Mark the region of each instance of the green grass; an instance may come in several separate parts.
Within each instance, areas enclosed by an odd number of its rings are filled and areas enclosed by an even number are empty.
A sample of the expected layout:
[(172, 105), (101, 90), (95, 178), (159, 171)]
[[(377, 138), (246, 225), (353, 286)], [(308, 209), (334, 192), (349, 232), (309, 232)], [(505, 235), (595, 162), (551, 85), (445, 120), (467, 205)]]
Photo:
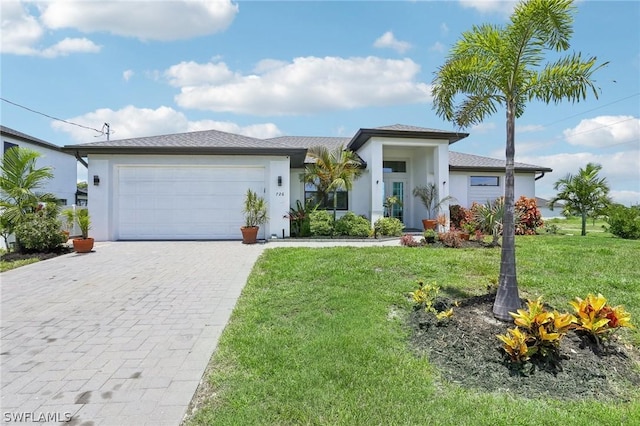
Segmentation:
[(10, 270), (15, 269), (19, 267), (38, 262), (40, 260), (37, 258), (29, 258), (31, 259), (26, 259), (7, 262), (9, 261), (0, 261), (0, 272), (4, 272)]
[[(400, 247), (367, 248), (281, 249), (267, 250), (256, 264), (213, 358), (213, 372), (210, 377), (214, 393), (209, 404), (192, 419), (193, 424), (237, 425), (242, 424), (360, 424), (509, 425), (594, 424), (605, 425), (640, 424), (640, 402), (601, 403), (594, 401), (571, 402), (549, 399), (527, 399), (525, 395), (480, 392), (449, 384), (428, 361), (410, 350), (403, 316), (411, 307), (405, 293), (413, 290), (417, 277), (437, 281), (446, 293), (455, 297), (484, 293), (486, 287), (497, 280), (500, 249), (416, 249)], [(640, 253), (640, 242), (613, 238), (606, 233), (598, 238), (559, 235), (517, 237), (520, 290), (524, 296), (533, 297), (540, 295), (560, 309), (569, 309), (567, 302), (575, 296), (585, 296), (590, 292), (601, 292), (614, 304), (624, 304), (638, 324), (640, 316), (640, 271), (636, 266)], [(622, 335), (640, 345), (640, 333), (627, 331)]]

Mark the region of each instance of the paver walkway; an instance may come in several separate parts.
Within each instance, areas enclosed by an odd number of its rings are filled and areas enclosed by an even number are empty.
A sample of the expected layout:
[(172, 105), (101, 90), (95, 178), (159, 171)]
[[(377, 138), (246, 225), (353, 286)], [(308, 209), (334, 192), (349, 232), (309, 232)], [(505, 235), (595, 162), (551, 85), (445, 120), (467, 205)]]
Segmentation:
[(2, 424), (58, 424), (70, 419), (72, 425), (179, 425), (255, 261), (266, 245), (245, 246), (237, 242), (107, 242), (96, 244), (95, 252), (82, 255), (72, 254), (0, 274), (1, 286), (0, 408)]

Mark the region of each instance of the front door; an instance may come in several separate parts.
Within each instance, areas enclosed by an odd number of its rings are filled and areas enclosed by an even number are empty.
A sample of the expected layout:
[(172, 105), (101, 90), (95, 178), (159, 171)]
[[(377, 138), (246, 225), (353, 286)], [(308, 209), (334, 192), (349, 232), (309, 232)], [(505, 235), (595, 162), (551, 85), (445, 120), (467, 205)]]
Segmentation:
[(390, 208), (385, 208), (385, 214), (398, 219), (404, 223), (404, 210), (406, 203), (406, 196), (405, 192), (406, 186), (406, 179), (389, 178), (384, 180), (384, 198), (383, 203), (386, 204), (386, 200), (390, 197), (396, 197), (401, 203), (391, 205)]

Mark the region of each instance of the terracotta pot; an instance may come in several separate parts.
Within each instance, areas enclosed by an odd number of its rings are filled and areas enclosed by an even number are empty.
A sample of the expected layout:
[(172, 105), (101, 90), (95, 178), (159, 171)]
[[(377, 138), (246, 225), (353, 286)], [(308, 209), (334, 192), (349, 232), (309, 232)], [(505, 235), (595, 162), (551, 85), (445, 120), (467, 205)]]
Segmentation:
[(90, 252), (93, 248), (94, 244), (94, 238), (87, 238), (85, 239), (79, 238), (72, 240), (74, 249), (77, 253), (86, 253)]
[(428, 219), (422, 219), (424, 230), (431, 229), (435, 230), (437, 225), (437, 221), (436, 220)]
[(255, 244), (257, 241), (257, 236), (259, 228), (259, 227), (255, 226), (257, 227), (241, 227), (241, 231), (243, 236), (242, 244)]

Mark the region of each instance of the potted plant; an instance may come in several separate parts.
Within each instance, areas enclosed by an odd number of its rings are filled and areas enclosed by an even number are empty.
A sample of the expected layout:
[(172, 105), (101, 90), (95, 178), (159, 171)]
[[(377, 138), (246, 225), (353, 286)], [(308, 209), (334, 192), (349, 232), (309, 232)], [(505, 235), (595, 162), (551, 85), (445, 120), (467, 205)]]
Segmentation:
[(255, 192), (250, 189), (248, 189), (246, 194), (243, 208), (243, 212), (245, 216), (245, 225), (241, 229), (243, 237), (243, 244), (253, 244), (257, 242), (257, 234), (259, 229), (259, 225), (266, 223), (268, 219), (267, 212), (267, 204), (264, 198), (258, 196)]
[(65, 220), (64, 225), (65, 225), (65, 229), (63, 230), (63, 234), (65, 235), (67, 240), (68, 240), (73, 229), (73, 227), (75, 220), (75, 215), (74, 210), (70, 209), (62, 210), (62, 214)]
[(72, 241), (74, 249), (77, 253), (86, 253), (90, 252), (93, 248), (95, 239), (88, 237), (88, 232), (91, 226), (91, 223), (89, 214), (88, 209), (78, 209), (75, 213), (75, 220), (81, 232), (81, 238), (74, 238)]
[(435, 242), (436, 238), (437, 235), (435, 230), (433, 229), (428, 229), (424, 231), (424, 234), (425, 242), (430, 244)]
[(464, 240), (469, 240), (471, 234), (475, 232), (476, 228), (476, 224), (472, 222), (464, 222), (461, 226), (462, 229), (461, 234), (461, 238)]
[(449, 196), (439, 199), (437, 186), (433, 183), (428, 183), (430, 184), (415, 187), (412, 192), (415, 197), (419, 198), (427, 210), (427, 219), (422, 219), (424, 229), (435, 229), (437, 224), (436, 220), (436, 216), (443, 204), (454, 198)]

